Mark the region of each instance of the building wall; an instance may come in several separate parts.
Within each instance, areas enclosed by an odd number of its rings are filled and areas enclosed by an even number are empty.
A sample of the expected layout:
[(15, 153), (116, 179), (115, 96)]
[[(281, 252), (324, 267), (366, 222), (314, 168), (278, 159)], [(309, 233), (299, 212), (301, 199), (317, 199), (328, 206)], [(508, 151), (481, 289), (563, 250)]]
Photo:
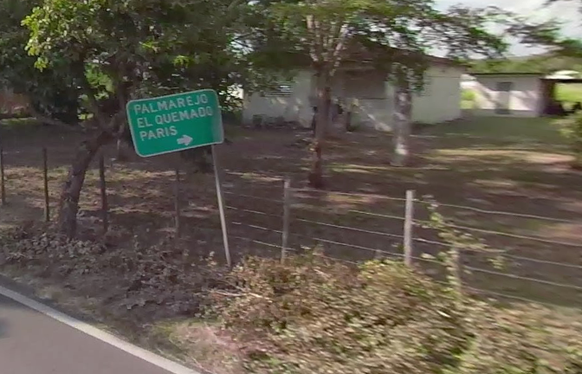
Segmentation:
[[(352, 125), (386, 131), (390, 131), (392, 127), (394, 103), (394, 88), (386, 79), (385, 73), (375, 70), (357, 70), (343, 71), (339, 70), (332, 81), (332, 97), (339, 100), (345, 108), (352, 111)], [(462, 69), (443, 66), (433, 66), (427, 72), (427, 81), (424, 91), (418, 94), (414, 94), (412, 120), (416, 122), (437, 123), (456, 119), (461, 116), (460, 102), (461, 98), (461, 81)], [(313, 108), (316, 89), (312, 73), (308, 71), (301, 71), (291, 84), (291, 93), (287, 95), (269, 95), (253, 94), (245, 98), (245, 104), (243, 116), (245, 122), (249, 123), (255, 115), (273, 119), (278, 117), (290, 122), (297, 122), (306, 127), (310, 126), (313, 114)]]
[(393, 92), (387, 89), (385, 73), (379, 71), (372, 70), (368, 71), (354, 71), (343, 73), (344, 89), (341, 94), (345, 102), (352, 105), (347, 105), (347, 109), (352, 111), (351, 125), (372, 128), (383, 131), (387, 131), (391, 130), (393, 101)]
[(425, 84), (423, 92), (415, 94), (413, 98), (413, 107), (412, 120), (415, 122), (434, 124), (454, 120), (461, 117), (461, 77), (464, 72), (462, 68), (442, 65), (440, 66), (435, 65), (427, 70)]
[[(526, 117), (536, 117), (540, 115), (543, 103), (541, 92), (542, 88), (540, 79), (536, 76), (502, 75), (498, 76), (477, 76), (477, 83), (474, 88), (475, 94), (475, 108), (472, 112), (477, 115), (488, 115)], [(509, 99), (508, 106), (510, 111), (509, 114), (500, 114), (496, 113), (496, 105), (500, 96), (497, 90), (497, 84), (501, 82), (512, 82), (513, 86), (509, 94)]]
[(299, 71), (296, 76), (289, 84), (291, 89), (290, 94), (270, 93), (263, 94), (259, 93), (254, 93), (250, 95), (244, 94), (243, 122), (251, 123), (254, 116), (260, 116), (267, 120), (273, 120), (282, 119), (287, 122), (296, 122), (306, 127), (310, 125), (313, 113), (313, 110), (309, 101), (311, 90), (312, 73), (308, 71)]
[[(391, 131), (393, 122), (394, 100), (395, 90), (392, 84), (386, 81), (385, 73), (374, 71), (372, 72), (356, 72), (346, 75), (343, 95), (354, 99), (354, 112), (352, 120), (354, 124), (383, 131)], [(425, 86), (423, 92), (413, 94), (412, 113), (412, 121), (433, 124), (461, 118), (461, 77), (464, 70), (460, 68), (436, 65), (427, 70)]]

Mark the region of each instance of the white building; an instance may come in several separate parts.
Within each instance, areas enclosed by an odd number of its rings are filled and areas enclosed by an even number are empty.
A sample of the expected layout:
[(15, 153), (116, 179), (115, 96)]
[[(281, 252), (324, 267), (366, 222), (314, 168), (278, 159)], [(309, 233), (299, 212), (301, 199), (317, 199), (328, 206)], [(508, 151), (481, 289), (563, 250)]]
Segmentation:
[(581, 83), (582, 79), (558, 76), (546, 76), (540, 73), (479, 73), (472, 75), (477, 79), (471, 88), (475, 93), (475, 102), (472, 111), (473, 115), (485, 115), (521, 117), (536, 117), (545, 115), (555, 95), (555, 86), (559, 83)]
[(578, 79), (582, 78), (582, 74), (580, 72), (572, 70), (559, 70), (561, 71), (557, 71), (546, 77), (548, 79), (568, 80), (571, 79)]
[[(334, 101), (342, 103), (344, 108), (352, 112), (351, 125), (364, 126), (385, 131), (391, 131), (394, 102), (394, 87), (388, 80), (385, 72), (365, 65), (355, 63), (350, 67), (340, 67), (332, 81), (332, 96)], [(280, 120), (297, 123), (305, 127), (309, 127), (313, 118), (316, 93), (315, 77), (313, 71), (306, 69), (296, 71), (295, 78), (281, 85), (278, 90), (264, 93), (255, 93), (244, 96), (243, 120), (249, 124), (257, 117), (269, 120)], [(460, 104), (461, 98), (461, 77), (466, 69), (446, 59), (431, 57), (431, 64), (426, 74), (424, 91), (414, 95), (412, 119), (414, 122), (437, 123), (456, 119), (461, 116)]]
[(463, 74), (461, 77), (461, 88), (465, 90), (465, 89), (470, 90), (474, 89), (475, 86), (477, 82), (476, 78), (468, 74)]

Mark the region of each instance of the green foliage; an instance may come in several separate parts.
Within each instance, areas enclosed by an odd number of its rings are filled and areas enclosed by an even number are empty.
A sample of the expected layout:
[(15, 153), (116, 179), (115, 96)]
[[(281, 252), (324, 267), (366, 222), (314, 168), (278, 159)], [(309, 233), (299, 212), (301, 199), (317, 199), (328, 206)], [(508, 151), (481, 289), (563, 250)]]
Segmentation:
[(467, 89), (463, 89), (462, 92), (461, 99), (464, 101), (474, 101), (475, 99), (475, 93), (473, 90)]
[(561, 134), (567, 139), (570, 145), (575, 158), (574, 162), (573, 167), (578, 168), (582, 168), (582, 111), (578, 111), (578, 112), (567, 117), (563, 119), (556, 120), (556, 125), (559, 126)]
[(189, 0), (172, 1), (154, 0), (145, 2), (137, 0), (117, 1), (95, 0), (86, 1), (64, 0), (46, 0), (25, 19), (24, 23), (31, 32), (27, 47), (30, 54), (36, 57), (36, 66), (43, 71), (66, 72), (79, 82), (88, 107), (102, 127), (112, 125), (108, 130), (114, 131), (120, 124), (108, 119), (118, 113), (122, 117), (125, 103), (132, 98), (165, 94), (200, 88), (215, 88), (218, 92), (222, 103), (228, 111), (238, 107), (229, 88), (234, 84), (243, 84), (246, 78), (247, 62), (241, 52), (235, 49), (233, 41), (242, 29), (240, 18), (247, 4), (233, 2), (229, 0), (211, 1)]
[(229, 291), (217, 290), (213, 296), (214, 311), (219, 313), (222, 323), (246, 345), (245, 362), (247, 370), (254, 373), (444, 373), (451, 374), (550, 373), (535, 353), (537, 349), (527, 337), (532, 328), (524, 318), (464, 297), (451, 288), (439, 284), (399, 263), (374, 261), (366, 263), (355, 269), (310, 254), (291, 258), (283, 265), (277, 260), (250, 258), (235, 269), (228, 279), (232, 287)]
[(33, 7), (40, 5), (41, 0), (0, 0), (0, 15), (2, 19), (0, 26), (0, 86), (7, 86), (13, 89), (15, 93), (21, 94), (28, 97), (33, 108), (40, 115), (53, 118), (69, 124), (74, 124), (78, 122), (79, 103), (79, 91), (76, 84), (66, 72), (60, 71), (41, 72), (34, 67), (35, 59), (27, 54), (25, 47), (29, 37), (28, 30), (21, 25), (22, 20), (32, 11)]
[[(558, 101), (569, 103), (582, 102), (582, 83), (567, 83), (563, 84), (559, 84), (556, 86), (555, 97)], [(581, 67), (581, 73), (582, 71), (582, 65)]]
[(369, 64), (379, 66), (388, 71), (387, 78), (397, 82), (404, 82), (417, 89), (421, 89), (424, 82), (424, 72), (430, 63), (426, 54), (435, 48), (445, 50), (450, 58), (462, 60), (474, 53), (489, 55), (499, 55), (506, 47), (505, 43), (498, 37), (485, 31), (485, 24), (489, 19), (489, 12), (482, 9), (470, 9), (459, 6), (443, 11), (436, 9), (431, 1), (424, 0), (412, 2), (388, 2), (379, 0), (289, 1), (274, 1), (265, 0), (255, 2), (253, 6), (267, 18), (266, 22), (273, 31), (272, 35), (287, 42), (270, 44), (267, 39), (263, 44), (270, 53), (277, 51), (308, 56), (313, 67), (325, 75), (332, 75), (338, 66), (345, 63)]
[(471, 71), (482, 73), (502, 73), (507, 72), (538, 73), (548, 74), (560, 70), (574, 70), (582, 73), (582, 59), (562, 56), (554, 53), (526, 57), (520, 57), (504, 59), (485, 59), (472, 61), (471, 66)]
[(464, 89), (462, 90), (461, 101), (461, 105), (462, 109), (473, 109), (475, 105), (475, 93), (473, 90), (469, 89)]
[(568, 355), (568, 359), (566, 369), (564, 372), (566, 374), (582, 374), (582, 347), (575, 347), (569, 349)]

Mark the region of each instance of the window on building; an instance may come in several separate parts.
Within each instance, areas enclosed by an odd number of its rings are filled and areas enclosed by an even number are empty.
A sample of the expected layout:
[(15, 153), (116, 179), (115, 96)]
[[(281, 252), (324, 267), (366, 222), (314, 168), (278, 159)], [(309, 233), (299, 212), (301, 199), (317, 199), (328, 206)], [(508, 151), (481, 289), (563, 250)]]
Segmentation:
[(495, 103), (495, 112), (498, 114), (511, 114), (511, 102), (512, 98), (513, 82), (497, 82), (496, 87), (497, 96)]

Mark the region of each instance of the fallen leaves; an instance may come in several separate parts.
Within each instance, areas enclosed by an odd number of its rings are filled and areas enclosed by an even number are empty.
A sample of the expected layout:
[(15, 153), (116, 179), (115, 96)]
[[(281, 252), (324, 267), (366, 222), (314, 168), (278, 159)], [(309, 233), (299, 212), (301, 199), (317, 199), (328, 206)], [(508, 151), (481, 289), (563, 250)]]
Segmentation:
[(37, 270), (42, 277), (69, 284), (74, 291), (102, 300), (102, 305), (108, 312), (125, 317), (129, 312), (136, 320), (144, 322), (181, 315), (196, 315), (206, 298), (206, 290), (215, 287), (220, 282), (221, 270), (217, 267), (207, 265), (206, 261), (188, 262), (184, 252), (189, 248), (183, 248), (171, 238), (163, 238), (156, 244), (147, 246), (135, 242), (130, 246), (113, 246), (100, 242), (84, 240), (69, 240), (57, 234), (50, 228), (32, 228), (28, 226), (13, 229), (1, 235), (0, 259), (6, 264), (17, 268)]

